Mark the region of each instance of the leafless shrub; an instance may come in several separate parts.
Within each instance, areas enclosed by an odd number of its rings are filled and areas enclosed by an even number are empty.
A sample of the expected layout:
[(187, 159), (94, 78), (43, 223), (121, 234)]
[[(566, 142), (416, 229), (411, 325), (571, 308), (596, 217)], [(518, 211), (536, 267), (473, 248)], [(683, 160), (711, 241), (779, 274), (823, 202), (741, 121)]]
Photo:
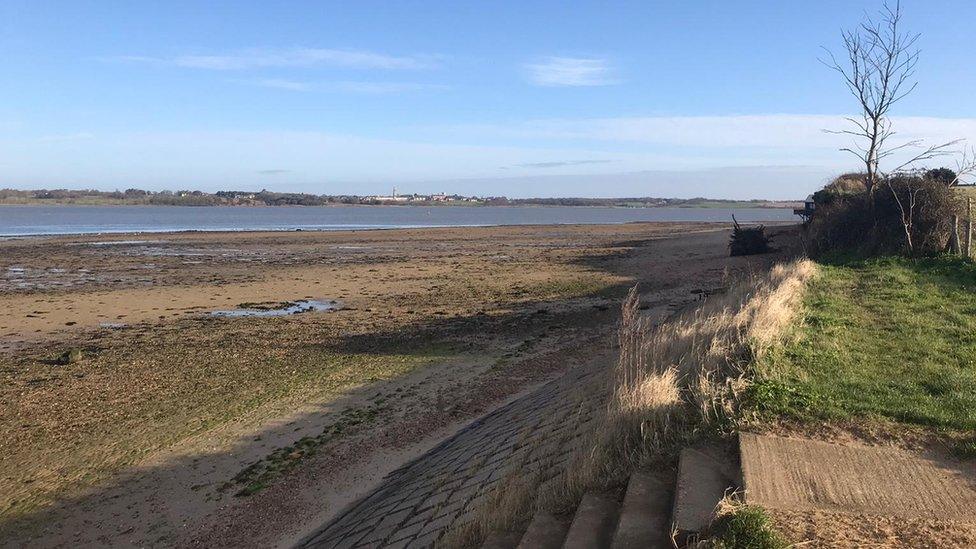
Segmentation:
[[(849, 129), (826, 131), (853, 138), (850, 146), (840, 149), (854, 155), (864, 164), (865, 197), (858, 196), (830, 205), (829, 216), (819, 215), (821, 245), (867, 234), (870, 246), (891, 252), (889, 236), (892, 217), (884, 207), (893, 204), (902, 241), (896, 250), (913, 254), (930, 251), (939, 241), (944, 246), (942, 224), (951, 223), (951, 214), (939, 224), (935, 232), (922, 232), (918, 239), (917, 222), (943, 206), (944, 201), (928, 202), (941, 197), (932, 193), (930, 178), (916, 177), (923, 162), (951, 155), (958, 155), (956, 173), (942, 184), (951, 187), (976, 170), (976, 155), (955, 150), (961, 139), (928, 146), (919, 139), (895, 143), (895, 135), (889, 115), (893, 106), (914, 90), (918, 83), (915, 75), (920, 53), (916, 43), (921, 35), (903, 30), (901, 5), (897, 0), (892, 3), (886, 2), (877, 14), (867, 17), (855, 28), (842, 32), (844, 54), (840, 58), (828, 50), (822, 62), (841, 76), (848, 90), (857, 101), (861, 115), (847, 118)], [(866, 228), (854, 215), (863, 215), (872, 225)], [(829, 227), (824, 224), (833, 219), (843, 221), (842, 225)], [(877, 194), (885, 194), (880, 205), (875, 200)], [(848, 227), (855, 227), (857, 232), (845, 232)], [(877, 193), (883, 187), (888, 193)]]
[(907, 252), (917, 254), (931, 254), (945, 251), (952, 229), (952, 217), (960, 213), (961, 205), (958, 197), (951, 188), (940, 182), (911, 174), (886, 177), (885, 184), (889, 191), (872, 196), (866, 192), (842, 195), (832, 195), (830, 199), (819, 202), (807, 228), (808, 251), (815, 255), (837, 250), (848, 250), (871, 254)]

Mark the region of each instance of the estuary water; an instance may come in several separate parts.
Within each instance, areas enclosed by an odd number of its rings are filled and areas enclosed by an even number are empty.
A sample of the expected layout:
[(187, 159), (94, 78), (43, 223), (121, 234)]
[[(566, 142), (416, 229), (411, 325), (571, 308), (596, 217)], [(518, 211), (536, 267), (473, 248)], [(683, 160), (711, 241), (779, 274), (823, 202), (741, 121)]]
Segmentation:
[(777, 223), (798, 221), (790, 209), (770, 208), (613, 208), (609, 207), (461, 206), (426, 207), (418, 206), (246, 207), (112, 206), (0, 206), (0, 236), (119, 233), (151, 233), (185, 231), (270, 231), (309, 230), (314, 231), (368, 229), (547, 224), (603, 224), (637, 222), (730, 222), (733, 214), (739, 222)]

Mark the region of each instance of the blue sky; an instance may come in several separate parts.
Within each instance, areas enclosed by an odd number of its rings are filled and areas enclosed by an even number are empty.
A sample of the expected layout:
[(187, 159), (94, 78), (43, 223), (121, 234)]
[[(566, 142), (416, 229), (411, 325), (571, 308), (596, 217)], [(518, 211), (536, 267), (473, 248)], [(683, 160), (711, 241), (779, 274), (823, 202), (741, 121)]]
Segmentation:
[[(701, 1), (697, 2), (179, 2), (2, 0), (0, 12), (0, 187), (267, 189), (333, 194), (386, 192), (395, 184), (401, 191), (520, 196), (687, 196), (793, 198), (809, 193), (833, 173), (857, 167), (839, 148), (847, 142), (819, 130), (838, 127), (854, 106), (837, 77), (816, 61), (822, 45), (837, 49), (840, 29), (854, 25), (880, 2)], [(905, 25), (922, 33), (918, 90), (896, 107), (896, 126), (904, 138), (976, 138), (976, 71), (972, 70), (971, 22), (976, 20), (976, 2), (904, 1)]]

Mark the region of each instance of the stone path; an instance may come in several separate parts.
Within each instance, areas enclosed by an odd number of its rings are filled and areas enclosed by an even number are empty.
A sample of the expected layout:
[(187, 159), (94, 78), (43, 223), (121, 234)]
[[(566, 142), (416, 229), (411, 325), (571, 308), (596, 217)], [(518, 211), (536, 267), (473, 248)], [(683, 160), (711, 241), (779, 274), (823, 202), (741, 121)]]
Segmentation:
[(417, 460), (392, 473), (381, 486), (303, 542), (300, 547), (428, 547), (449, 529), (471, 521), (495, 484), (511, 473), (528, 474), (543, 467), (558, 467), (569, 459), (575, 441), (584, 431), (584, 427), (606, 403), (608, 392), (604, 370), (613, 358), (604, 354), (589, 365), (570, 372), (528, 395), (501, 408), (470, 425)]

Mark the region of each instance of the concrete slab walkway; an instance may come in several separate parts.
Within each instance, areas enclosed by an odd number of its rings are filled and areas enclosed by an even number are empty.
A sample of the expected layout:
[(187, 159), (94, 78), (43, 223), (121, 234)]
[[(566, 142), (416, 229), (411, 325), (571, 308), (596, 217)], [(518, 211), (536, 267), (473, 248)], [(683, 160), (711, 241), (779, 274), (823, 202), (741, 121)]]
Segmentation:
[(947, 457), (921, 456), (898, 449), (834, 444), (817, 441), (742, 433), (739, 438), (746, 501), (773, 509), (796, 510), (819, 510), (917, 518), (933, 518), (971, 521), (976, 520), (976, 467), (972, 461), (957, 461)]

